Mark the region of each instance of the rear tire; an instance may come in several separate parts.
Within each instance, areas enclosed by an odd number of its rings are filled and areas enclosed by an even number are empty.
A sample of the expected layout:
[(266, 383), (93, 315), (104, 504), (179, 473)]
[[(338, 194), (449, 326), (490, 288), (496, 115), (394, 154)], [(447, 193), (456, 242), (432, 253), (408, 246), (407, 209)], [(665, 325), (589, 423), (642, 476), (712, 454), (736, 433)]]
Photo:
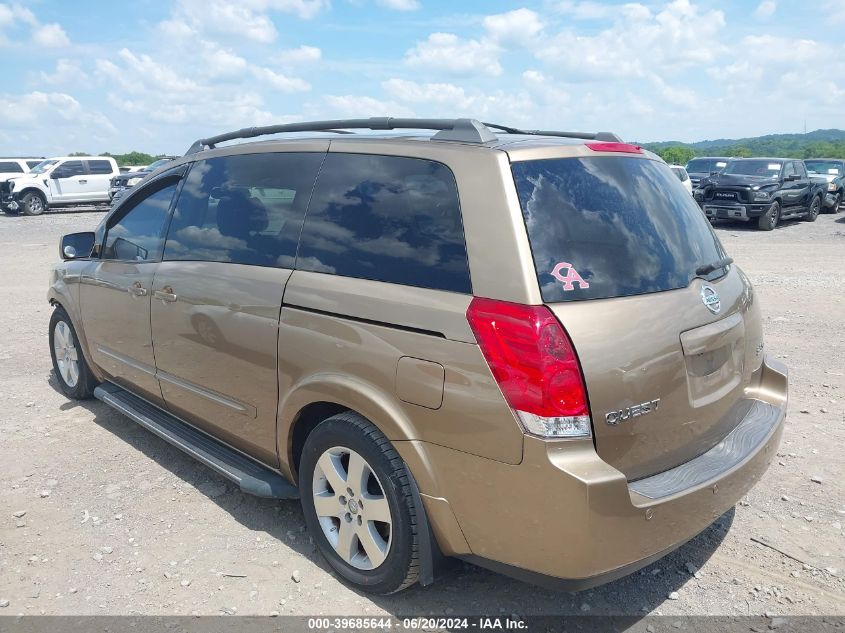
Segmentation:
[(758, 222), (758, 230), (771, 231), (778, 226), (780, 218), (780, 203), (775, 200), (769, 208), (766, 213), (759, 217)]
[(354, 412), (344, 412), (326, 419), (310, 433), (303, 448), (299, 471), (300, 496), (306, 524), (324, 558), (343, 580), (360, 590), (383, 595), (403, 590), (416, 582), (419, 574), (419, 544), (417, 510), (413, 500), (407, 467), (389, 441), (371, 422)]
[(820, 196), (815, 196), (806, 215), (802, 219), (807, 222), (814, 222), (817, 218), (821, 210), (822, 203)]
[(41, 194), (34, 192), (26, 193), (21, 200), (21, 208), (24, 214), (30, 216), (40, 215), (46, 211), (47, 207), (46, 201)]
[(63, 393), (70, 398), (79, 400), (91, 398), (97, 382), (82, 353), (76, 333), (72, 323), (66, 312), (61, 306), (57, 306), (51, 316), (49, 328), (49, 343), (55, 376)]

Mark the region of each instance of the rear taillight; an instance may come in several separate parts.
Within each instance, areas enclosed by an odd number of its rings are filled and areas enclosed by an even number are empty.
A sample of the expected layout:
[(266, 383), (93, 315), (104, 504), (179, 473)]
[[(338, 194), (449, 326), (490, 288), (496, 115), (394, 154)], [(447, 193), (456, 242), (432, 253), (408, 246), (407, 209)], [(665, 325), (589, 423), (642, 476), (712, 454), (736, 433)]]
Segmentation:
[(485, 358), (507, 402), (514, 411), (527, 432), (544, 437), (590, 437), (591, 423), (585, 388), (578, 360), (571, 342), (564, 329), (547, 307), (525, 305), (475, 297), (467, 310), (467, 319)]

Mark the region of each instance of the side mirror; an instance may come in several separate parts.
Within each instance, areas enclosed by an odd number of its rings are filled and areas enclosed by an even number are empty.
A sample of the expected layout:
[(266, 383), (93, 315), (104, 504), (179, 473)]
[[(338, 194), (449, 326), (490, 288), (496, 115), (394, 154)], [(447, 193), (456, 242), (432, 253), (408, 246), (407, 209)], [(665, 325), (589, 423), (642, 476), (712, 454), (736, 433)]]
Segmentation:
[(791, 174), (785, 178), (785, 181), (795, 181), (800, 179), (800, 175), (796, 174)]
[(81, 232), (64, 235), (60, 243), (60, 257), (64, 260), (68, 260), (89, 257), (93, 249), (95, 238), (95, 232)]

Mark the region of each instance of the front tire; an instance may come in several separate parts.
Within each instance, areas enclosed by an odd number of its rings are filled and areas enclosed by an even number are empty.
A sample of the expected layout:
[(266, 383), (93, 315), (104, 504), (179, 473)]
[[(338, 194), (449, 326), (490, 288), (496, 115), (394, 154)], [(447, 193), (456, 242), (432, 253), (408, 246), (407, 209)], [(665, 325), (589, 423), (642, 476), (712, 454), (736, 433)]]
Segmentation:
[(24, 214), (30, 216), (35, 216), (40, 215), (46, 211), (47, 207), (46, 201), (41, 194), (33, 192), (29, 192), (22, 197), (21, 202), (21, 208)]
[(814, 222), (817, 218), (821, 210), (821, 198), (818, 196), (814, 197), (807, 214), (803, 218), (804, 221), (810, 222)]
[(370, 422), (354, 412), (345, 412), (331, 417), (319, 424), (307, 438), (300, 461), (299, 476), (300, 496), (306, 524), (324, 558), (341, 578), (358, 589), (383, 595), (403, 590), (416, 582), (419, 574), (419, 545), (417, 511), (413, 500), (407, 467), (386, 437)]
[(758, 222), (758, 230), (771, 231), (778, 226), (780, 218), (780, 203), (775, 200), (765, 214), (759, 217)]
[(827, 213), (835, 214), (839, 212), (842, 202), (842, 193), (838, 192), (835, 197), (833, 206), (826, 210)]
[(63, 393), (70, 398), (79, 400), (91, 398), (97, 382), (83, 356), (74, 327), (66, 312), (61, 306), (57, 306), (51, 316), (49, 330), (49, 342), (53, 366), (56, 378)]

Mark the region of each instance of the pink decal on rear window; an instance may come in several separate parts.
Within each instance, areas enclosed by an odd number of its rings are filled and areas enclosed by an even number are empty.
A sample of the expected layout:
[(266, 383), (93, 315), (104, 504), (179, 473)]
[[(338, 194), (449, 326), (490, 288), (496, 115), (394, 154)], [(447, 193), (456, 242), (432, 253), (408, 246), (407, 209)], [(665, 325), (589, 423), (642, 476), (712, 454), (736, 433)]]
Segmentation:
[(584, 280), (577, 271), (573, 268), (571, 264), (566, 262), (559, 262), (554, 268), (550, 274), (558, 280), (563, 283), (563, 291), (570, 291), (575, 290), (574, 283), (578, 283), (579, 289), (585, 289), (589, 288), (589, 283)]

